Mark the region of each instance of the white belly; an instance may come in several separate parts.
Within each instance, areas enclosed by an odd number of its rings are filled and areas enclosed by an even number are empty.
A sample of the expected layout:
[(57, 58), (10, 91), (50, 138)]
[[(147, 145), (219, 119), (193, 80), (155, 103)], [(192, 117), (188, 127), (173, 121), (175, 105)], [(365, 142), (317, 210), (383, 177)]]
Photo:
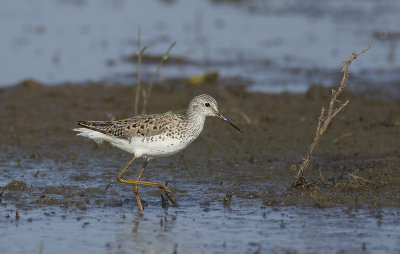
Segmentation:
[(182, 139), (172, 138), (168, 136), (164, 135), (156, 135), (149, 137), (136, 137), (132, 138), (129, 145), (132, 149), (132, 153), (136, 154), (137, 156), (156, 157), (164, 157), (172, 155), (179, 152), (189, 145), (189, 144), (193, 142), (194, 138), (190, 139)]

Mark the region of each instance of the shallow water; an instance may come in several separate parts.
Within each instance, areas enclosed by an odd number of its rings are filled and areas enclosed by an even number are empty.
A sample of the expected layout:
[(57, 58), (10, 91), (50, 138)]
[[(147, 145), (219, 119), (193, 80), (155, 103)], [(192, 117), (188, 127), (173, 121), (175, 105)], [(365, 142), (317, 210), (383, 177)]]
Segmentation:
[(2, 250), (6, 253), (38, 253), (41, 245), (45, 253), (72, 253), (144, 253), (286, 253), (290, 252), (303, 253), (398, 253), (400, 249), (399, 243), (400, 235), (398, 228), (400, 213), (395, 209), (383, 209), (379, 211), (379, 216), (373, 211), (363, 209), (346, 211), (336, 208), (327, 209), (292, 207), (262, 207), (256, 199), (237, 206), (235, 197), (229, 209), (222, 206), (222, 200), (217, 200), (204, 205), (198, 205), (198, 200), (192, 199), (180, 200), (182, 206), (164, 211), (152, 196), (147, 208), (142, 212), (135, 212), (136, 206), (133, 199), (121, 201), (118, 205), (95, 208), (85, 211), (71, 211), (55, 207), (30, 210), (26, 212), (19, 210), (20, 217), (17, 221), (13, 215), (14, 209), (7, 209), (12, 218), (2, 218), (0, 235)]
[[(306, 253), (337, 253), (343, 250), (346, 253), (395, 253), (400, 251), (399, 210), (389, 208), (363, 209), (325, 208), (294, 206), (266, 206), (258, 196), (247, 198), (246, 193), (256, 190), (260, 191), (260, 187), (250, 187), (246, 184), (238, 190), (222, 172), (193, 178), (193, 174), (198, 176), (202, 171), (196, 172), (195, 161), (189, 161), (191, 168), (188, 173), (175, 159), (162, 159), (152, 162), (145, 173), (145, 177), (168, 180), (170, 185), (175, 191), (180, 207), (162, 208), (158, 192), (152, 188), (139, 187), (141, 196), (146, 202), (145, 211), (136, 212), (137, 207), (130, 187), (113, 181), (113, 173), (118, 173), (113, 165), (127, 156), (110, 156), (107, 148), (104, 158), (101, 149), (90, 156), (100, 157), (94, 160), (81, 153), (72, 164), (63, 161), (44, 159), (22, 159), (19, 163), (24, 167), (11, 167), (3, 164), (0, 176), (0, 186), (6, 186), (12, 178), (26, 182), (26, 189), (22, 191), (6, 189), (3, 193), (0, 224), (0, 244), (4, 253), (38, 253), (41, 247), (44, 253), (72, 253), (164, 253), (261, 253), (285, 253), (289, 252)], [(235, 190), (229, 205), (224, 201), (225, 195), (224, 189)], [(104, 188), (111, 182), (115, 183), (106, 192)], [(224, 183), (221, 187), (217, 179), (223, 179)], [(20, 218), (14, 217), (17, 210)]]
[[(303, 92), (313, 83), (328, 85), (338, 84), (339, 73), (346, 55), (372, 45), (373, 49), (361, 57), (351, 68), (354, 79), (351, 88), (363, 90), (367, 84), (373, 87), (385, 87), (390, 91), (398, 91), (398, 73), (400, 66), (398, 47), (400, 15), (400, 5), (398, 1), (355, 1), (349, 2), (345, 0), (325, 2), (311, 1), (245, 1), (235, 4), (228, 1), (218, 4), (214, 1), (71, 1), (65, 0), (51, 1), (9, 1), (2, 1), (0, 9), (0, 49), (1, 65), (0, 85), (9, 85), (28, 78), (33, 78), (48, 84), (55, 84), (68, 81), (85, 82), (89, 80), (130, 83), (135, 81), (136, 63), (126, 62), (124, 58), (135, 53), (137, 49), (137, 28), (141, 27), (142, 45), (148, 45), (147, 54), (160, 56), (174, 40), (178, 42), (171, 52), (171, 56), (186, 60), (183, 64), (166, 64), (161, 68), (160, 79), (180, 78), (211, 71), (219, 73), (220, 77), (232, 81), (245, 80), (252, 85), (251, 90), (270, 92), (290, 91)], [(142, 78), (149, 80), (156, 69), (156, 63), (143, 63)]]

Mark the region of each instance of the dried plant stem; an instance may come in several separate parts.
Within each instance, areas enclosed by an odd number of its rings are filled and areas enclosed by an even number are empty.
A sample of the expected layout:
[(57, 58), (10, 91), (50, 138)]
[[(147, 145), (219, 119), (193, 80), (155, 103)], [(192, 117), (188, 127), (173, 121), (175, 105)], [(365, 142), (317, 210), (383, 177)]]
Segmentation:
[(135, 98), (134, 105), (134, 115), (137, 116), (138, 114), (139, 108), (138, 110), (139, 104), (139, 95), (141, 88), (141, 65), (142, 55), (145, 50), (146, 50), (147, 46), (146, 46), (141, 49), (140, 48), (140, 39), (141, 31), (139, 26), (138, 33), (138, 51), (136, 52), (137, 56), (137, 81)]
[(348, 175), (349, 179), (353, 179), (354, 181), (363, 183), (363, 184), (367, 183), (371, 182), (370, 181), (364, 178), (351, 173), (348, 173)]
[[(294, 183), (291, 185), (294, 187), (302, 185), (304, 182), (304, 173), (308, 167), (314, 150), (318, 144), (323, 134), (327, 129), (330, 123), (335, 116), (346, 107), (349, 102), (349, 100), (343, 103), (337, 100), (338, 96), (342, 93), (343, 89), (347, 86), (348, 75), (348, 69), (353, 60), (366, 51), (372, 47), (368, 45), (368, 47), (359, 53), (352, 53), (351, 56), (348, 56), (345, 62), (345, 65), (341, 71), (343, 75), (341, 82), (337, 90), (332, 89), (332, 93), (331, 98), (327, 112), (324, 107), (322, 107), (317, 126), (315, 136), (313, 141), (308, 149), (306, 157), (303, 160), (298, 171)], [(335, 104), (339, 103), (339, 105)]]
[(143, 103), (142, 114), (145, 114), (146, 112), (147, 102), (149, 97), (150, 97), (154, 81), (164, 61), (165, 61), (168, 59), (168, 55), (171, 49), (175, 46), (176, 42), (173, 42), (168, 49), (165, 54), (163, 54), (155, 72), (153, 75), (147, 91), (144, 91), (143, 95), (144, 99)]
[(310, 196), (315, 202), (316, 204), (319, 208), (323, 208), (322, 204), (318, 201), (313, 193), (311, 193)]

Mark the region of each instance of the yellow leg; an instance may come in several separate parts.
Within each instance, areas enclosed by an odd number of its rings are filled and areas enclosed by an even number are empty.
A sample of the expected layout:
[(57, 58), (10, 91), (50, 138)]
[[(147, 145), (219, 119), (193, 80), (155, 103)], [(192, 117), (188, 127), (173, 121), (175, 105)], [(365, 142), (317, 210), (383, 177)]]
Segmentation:
[(126, 171), (129, 167), (137, 158), (135, 155), (128, 163), (120, 172), (117, 177), (118, 182), (124, 183), (133, 184), (133, 187), (135, 195), (136, 201), (137, 201), (139, 210), (143, 210), (143, 209), (138, 192), (138, 185), (141, 185), (152, 186), (160, 188), (175, 206), (179, 206), (178, 205), (173, 195), (171, 190), (165, 185), (161, 183), (157, 183), (142, 181), (139, 180), (142, 175), (146, 166), (147, 166), (148, 160), (145, 161), (141, 170), (138, 175), (137, 179), (135, 180), (128, 180), (122, 179), (122, 176)]
[[(117, 178), (118, 181), (123, 183), (125, 181), (122, 178), (122, 176), (130, 166), (137, 158), (138, 157), (134, 156), (133, 157), (128, 163), (121, 171), (118, 175)], [(134, 186), (134, 192), (138, 207), (139, 210), (143, 210), (142, 204), (141, 203), (140, 198), (138, 194), (138, 190), (137, 185), (135, 185)], [(144, 170), (144, 166), (139, 174), (140, 176), (137, 177), (141, 178), (140, 177)], [(136, 189), (135, 187), (136, 186)]]
[[(138, 206), (139, 210), (143, 210), (142, 204), (138, 193), (138, 184), (133, 184), (133, 189)], [(147, 159), (146, 159), (136, 179), (136, 181), (139, 181), (143, 173), (145, 168), (147, 165), (149, 160)]]

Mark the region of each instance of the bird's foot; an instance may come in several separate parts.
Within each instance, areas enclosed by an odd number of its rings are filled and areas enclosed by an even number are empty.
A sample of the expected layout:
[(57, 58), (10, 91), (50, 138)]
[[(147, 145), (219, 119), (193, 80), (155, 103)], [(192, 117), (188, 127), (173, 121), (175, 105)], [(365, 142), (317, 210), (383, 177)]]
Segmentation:
[(175, 207), (178, 207), (179, 206), (175, 198), (174, 197), (172, 192), (166, 185), (162, 184), (160, 186), (161, 191), (165, 194), (165, 195), (171, 202)]

